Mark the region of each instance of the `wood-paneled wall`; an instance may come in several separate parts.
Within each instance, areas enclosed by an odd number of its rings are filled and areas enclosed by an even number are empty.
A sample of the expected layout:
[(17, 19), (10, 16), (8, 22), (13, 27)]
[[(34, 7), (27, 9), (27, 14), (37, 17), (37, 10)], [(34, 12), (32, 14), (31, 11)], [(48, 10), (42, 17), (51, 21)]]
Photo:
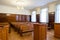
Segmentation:
[[(30, 22), (30, 15), (16, 15), (13, 17), (14, 16), (9, 16), (11, 17), (11, 21), (15, 21), (22, 22)], [(16, 16), (18, 16), (18, 20), (16, 20)], [(10, 19), (10, 18), (9, 17), (9, 19)]]
[(7, 22), (6, 14), (4, 14), (0, 13), (0, 22)]
[(7, 20), (10, 22), (16, 22), (16, 15), (14, 14), (10, 14), (12, 15), (7, 16)]
[[(0, 13), (0, 22), (9, 22), (7, 21), (12, 22), (31, 22), (31, 15), (25, 15), (13, 14), (7, 15), (9, 16), (5, 15), (8, 13)], [(40, 18), (40, 15), (38, 13), (36, 16), (36, 22), (39, 22)], [(17, 17), (18, 15), (18, 19)]]
[[(15, 14), (11, 14), (8, 16), (7, 17), (6, 13), (0, 13), (0, 22), (9, 22), (7, 21), (12, 22), (30, 22), (31, 20), (31, 15), (23, 15)], [(18, 15), (18, 19), (17, 17)]]

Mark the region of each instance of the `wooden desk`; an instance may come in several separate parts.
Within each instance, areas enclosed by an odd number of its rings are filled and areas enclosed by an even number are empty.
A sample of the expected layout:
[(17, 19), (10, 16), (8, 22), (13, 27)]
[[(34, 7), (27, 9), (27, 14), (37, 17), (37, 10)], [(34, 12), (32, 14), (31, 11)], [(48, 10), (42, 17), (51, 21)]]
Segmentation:
[(34, 40), (46, 40), (47, 36), (47, 25), (45, 24), (34, 24)]

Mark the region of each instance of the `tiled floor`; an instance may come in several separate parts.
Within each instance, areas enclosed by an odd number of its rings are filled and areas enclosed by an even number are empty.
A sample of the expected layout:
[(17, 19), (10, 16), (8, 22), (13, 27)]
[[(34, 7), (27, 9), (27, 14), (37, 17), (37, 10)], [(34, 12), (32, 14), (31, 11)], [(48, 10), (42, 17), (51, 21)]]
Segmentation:
[[(33, 40), (32, 33), (23, 34), (25, 35), (23, 37), (19, 37), (21, 36), (16, 32), (15, 33), (12, 29), (10, 36), (9, 34), (9, 40)], [(55, 31), (51, 30), (47, 32), (47, 40), (60, 40), (60, 39), (56, 38), (54, 38), (54, 32)]]

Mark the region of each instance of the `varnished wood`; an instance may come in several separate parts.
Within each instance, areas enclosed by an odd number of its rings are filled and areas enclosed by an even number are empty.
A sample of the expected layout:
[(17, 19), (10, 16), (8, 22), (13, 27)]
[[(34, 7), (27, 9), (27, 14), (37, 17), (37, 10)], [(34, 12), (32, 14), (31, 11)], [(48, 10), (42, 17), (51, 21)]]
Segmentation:
[(30, 22), (12, 22), (10, 23), (14, 26), (13, 29), (18, 32), (22, 37), (24, 33), (33, 32), (34, 28), (33, 30), (33, 24)]
[(16, 19), (16, 15), (14, 14), (10, 14), (12, 15), (7, 16), (8, 21), (11, 22), (16, 22), (17, 20)]
[[(5, 23), (6, 24), (2, 23), (2, 25), (0, 22), (0, 40), (8, 40), (9, 32), (8, 34), (9, 30), (9, 25)], [(2, 26), (2, 27), (1, 28), (1, 26)]]
[[(9, 35), (9, 40), (34, 40), (33, 37), (34, 39), (33, 35), (34, 37), (33, 33), (28, 33), (23, 35), (25, 36), (22, 37), (16, 32), (12, 29), (10, 34)], [(60, 40), (59, 38), (55, 38), (54, 35), (54, 30), (49, 30), (51, 31), (47, 31), (47, 39), (45, 40)]]
[(47, 36), (46, 37), (47, 33), (47, 25), (45, 24), (34, 24), (34, 40), (46, 40)]
[(54, 26), (54, 36), (60, 38), (60, 23), (55, 23)]
[[(30, 22), (30, 18), (31, 20), (30, 15), (23, 15), (13, 14), (9, 15), (11, 16), (7, 16), (8, 21), (13, 22)], [(18, 16), (18, 19), (15, 17)], [(16, 19), (17, 19), (17, 20), (16, 21)]]
[(7, 19), (6, 14), (4, 14), (0, 13), (0, 22), (7, 22)]

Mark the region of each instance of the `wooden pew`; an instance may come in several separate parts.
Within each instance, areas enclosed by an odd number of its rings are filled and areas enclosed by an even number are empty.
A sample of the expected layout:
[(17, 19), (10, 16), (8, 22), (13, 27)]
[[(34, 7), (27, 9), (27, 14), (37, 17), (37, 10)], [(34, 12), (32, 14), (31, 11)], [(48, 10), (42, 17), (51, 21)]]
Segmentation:
[(9, 30), (9, 25), (4, 23), (1, 24), (0, 22), (0, 40), (8, 40), (8, 38), (9, 32), (8, 34)]
[(33, 30), (33, 24), (29, 22), (13, 22), (12, 24), (14, 25), (18, 33), (20, 33), (20, 34), (22, 37), (24, 33), (32, 32)]

